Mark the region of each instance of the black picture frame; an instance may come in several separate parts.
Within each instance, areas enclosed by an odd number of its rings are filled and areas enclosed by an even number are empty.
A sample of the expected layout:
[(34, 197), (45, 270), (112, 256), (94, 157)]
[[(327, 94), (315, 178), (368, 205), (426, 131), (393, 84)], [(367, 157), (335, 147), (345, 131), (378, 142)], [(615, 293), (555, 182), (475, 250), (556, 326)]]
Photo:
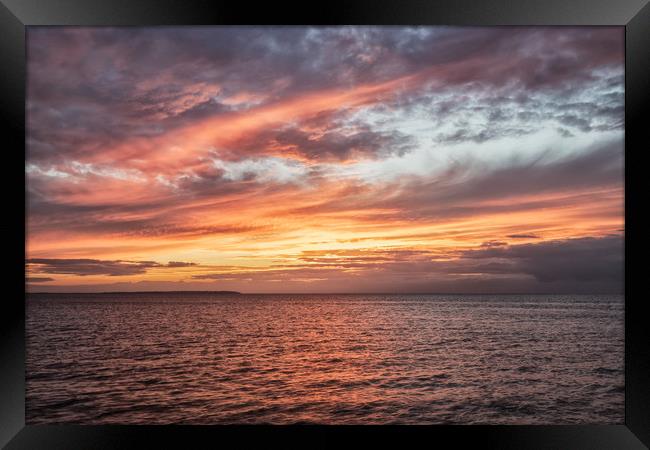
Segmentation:
[[(643, 180), (641, 159), (648, 148), (650, 129), (644, 120), (650, 99), (650, 6), (647, 0), (453, 0), (449, 1), (421, 0), (341, 0), (291, 5), (274, 2), (260, 3), (193, 0), (0, 0), (0, 119), (6, 129), (4, 154), (9, 160), (2, 177), (7, 183), (5, 200), (11, 203), (2, 222), (5, 247), (10, 254), (4, 273), (4, 298), (1, 304), (0, 385), (0, 444), (9, 449), (30, 448), (89, 449), (159, 447), (166, 448), (220, 445), (227, 438), (237, 438), (241, 446), (263, 437), (266, 444), (276, 441), (285, 445), (334, 445), (352, 438), (398, 445), (416, 445), (416, 438), (429, 445), (448, 443), (455, 448), (470, 445), (491, 448), (635, 449), (650, 446), (650, 337), (645, 322), (645, 296), (641, 285), (643, 265), (633, 261), (641, 261), (646, 222), (642, 216)], [(620, 25), (626, 28), (625, 248), (625, 425), (545, 426), (523, 426), (297, 427), (86, 426), (25, 426), (25, 272), (25, 197), (14, 193), (26, 177), (20, 158), (24, 155), (25, 133), (25, 27), (40, 25), (118, 26), (260, 24), (273, 24), (494, 25)]]

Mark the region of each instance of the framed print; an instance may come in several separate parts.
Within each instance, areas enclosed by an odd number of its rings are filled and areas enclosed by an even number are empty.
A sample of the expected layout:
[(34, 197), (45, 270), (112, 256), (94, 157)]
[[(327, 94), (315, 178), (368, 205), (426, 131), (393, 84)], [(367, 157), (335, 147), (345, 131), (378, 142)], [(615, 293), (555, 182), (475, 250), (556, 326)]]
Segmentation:
[(6, 220), (10, 253), (3, 329), (2, 444), (10, 448), (122, 448), (192, 446), (226, 437), (251, 445), (255, 439), (302, 446), (317, 439), (329, 446), (354, 439), (408, 445), (422, 439), (453, 445), (498, 448), (644, 448), (650, 443), (647, 334), (639, 276), (642, 233), (640, 156), (647, 145), (647, 128), (641, 118), (647, 108), (650, 8), (644, 0), (601, 5), (584, 2), (362, 2), (314, 5), (309, 9), (196, 2), (2, 2), (3, 57), (2, 112), (10, 140), (8, 185), (25, 184), (23, 201), (14, 201)]

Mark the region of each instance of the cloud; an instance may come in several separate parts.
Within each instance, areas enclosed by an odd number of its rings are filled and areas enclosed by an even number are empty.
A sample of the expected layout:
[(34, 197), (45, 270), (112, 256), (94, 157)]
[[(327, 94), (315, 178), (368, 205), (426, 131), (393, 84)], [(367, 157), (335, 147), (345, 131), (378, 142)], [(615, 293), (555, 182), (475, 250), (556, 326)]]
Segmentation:
[(300, 127), (293, 125), (261, 130), (256, 133), (250, 133), (229, 144), (231, 157), (238, 157), (249, 154), (270, 154), (312, 161), (343, 161), (356, 158), (369, 158), (384, 157), (394, 154), (401, 155), (415, 146), (412, 137), (397, 130), (383, 131), (374, 130), (367, 124), (357, 121), (346, 122), (340, 118), (342, 113), (337, 111), (337, 113), (318, 116), (302, 121)]
[(513, 234), (507, 235), (508, 238), (515, 239), (537, 239), (541, 238), (538, 235), (530, 233), (516, 233), (518, 234)]
[(184, 267), (189, 267), (198, 265), (196, 263), (188, 262), (170, 261), (164, 266), (167, 267), (173, 268)]
[(623, 240), (621, 236), (610, 236), (601, 238), (588, 237), (530, 244), (524, 244), (475, 250), (464, 253), (463, 257), (475, 260), (487, 259), (513, 261), (515, 270), (534, 276), (539, 282), (550, 283), (559, 281), (582, 282), (592, 282), (597, 281), (607, 283), (611, 288), (615, 287), (622, 288), (623, 282)]
[(245, 159), (238, 161), (225, 161), (217, 159), (213, 161), (215, 168), (222, 170), (222, 177), (232, 181), (255, 180), (261, 183), (275, 182), (284, 183), (298, 182), (308, 173), (308, 169), (302, 164), (298, 162), (277, 158), (269, 157), (267, 158), (261, 158)]
[(30, 276), (26, 277), (26, 282), (29, 283), (40, 283), (45, 282), (54, 281), (54, 279), (49, 277), (28, 277)]
[(180, 262), (171, 262), (166, 265), (151, 261), (98, 260), (96, 259), (63, 259), (31, 258), (26, 261), (29, 272), (48, 274), (59, 274), (85, 276), (95, 275), (122, 276), (145, 274), (149, 269), (170, 267), (168, 268), (185, 267), (195, 264)]

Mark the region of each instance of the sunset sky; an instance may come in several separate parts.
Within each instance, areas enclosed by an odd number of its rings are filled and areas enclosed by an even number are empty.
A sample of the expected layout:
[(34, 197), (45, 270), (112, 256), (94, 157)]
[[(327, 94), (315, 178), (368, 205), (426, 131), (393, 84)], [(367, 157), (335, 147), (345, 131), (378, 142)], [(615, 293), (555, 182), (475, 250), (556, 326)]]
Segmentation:
[(28, 31), (27, 159), (27, 283), (29, 291), (234, 290), (245, 292), (623, 292), (624, 31), (622, 27), (541, 28), (267, 27), (94, 28), (30, 27)]

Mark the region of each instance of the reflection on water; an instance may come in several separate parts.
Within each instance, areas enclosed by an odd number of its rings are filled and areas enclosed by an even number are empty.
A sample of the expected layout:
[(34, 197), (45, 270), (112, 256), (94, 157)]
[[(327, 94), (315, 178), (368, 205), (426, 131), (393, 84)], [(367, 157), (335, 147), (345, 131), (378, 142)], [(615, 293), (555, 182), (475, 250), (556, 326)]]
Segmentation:
[(262, 295), (164, 294), (137, 294), (38, 296), (30, 298), (27, 305), (27, 423), (131, 424), (170, 423), (203, 424), (238, 423), (417, 424), (460, 423), (467, 424), (622, 423), (624, 418), (623, 327), (623, 296)]

